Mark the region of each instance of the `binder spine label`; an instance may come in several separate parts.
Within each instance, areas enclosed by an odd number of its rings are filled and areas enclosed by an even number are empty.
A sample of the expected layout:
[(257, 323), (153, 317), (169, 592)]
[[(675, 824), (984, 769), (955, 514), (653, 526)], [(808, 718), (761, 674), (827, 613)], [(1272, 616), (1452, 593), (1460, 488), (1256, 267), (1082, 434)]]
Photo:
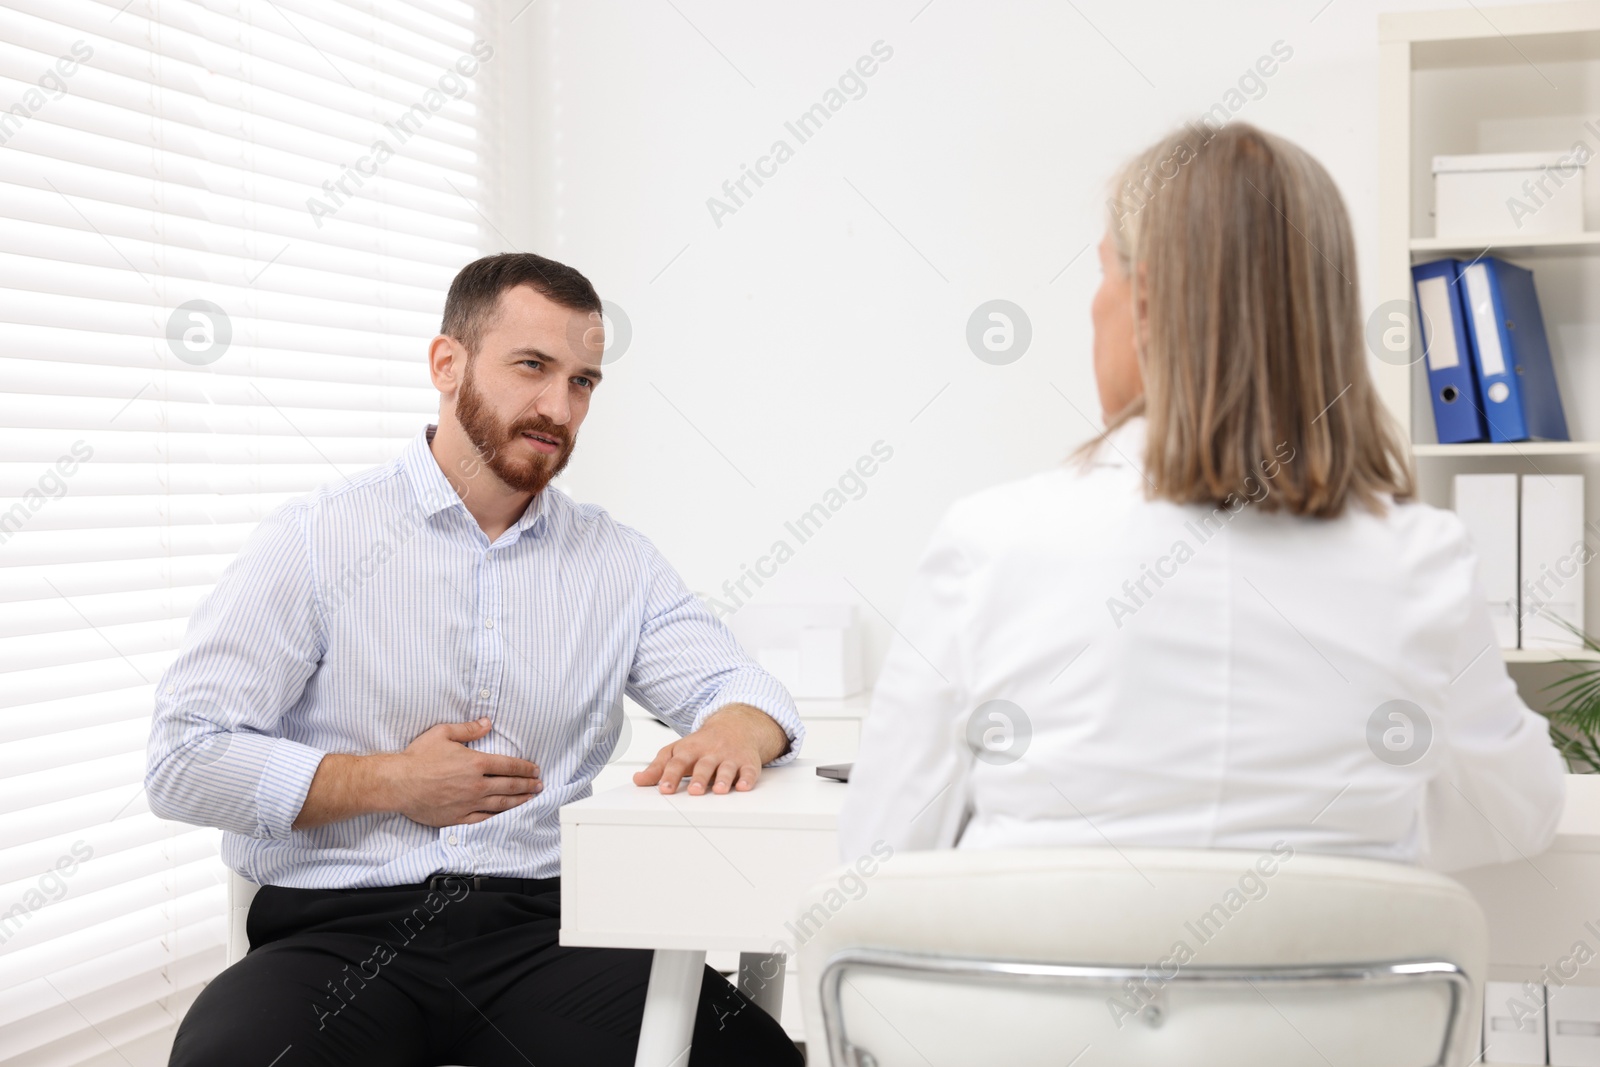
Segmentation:
[(1506, 368), (1487, 268), (1481, 263), (1474, 263), (1466, 268), (1465, 278), (1481, 375), (1487, 378), (1506, 374)]

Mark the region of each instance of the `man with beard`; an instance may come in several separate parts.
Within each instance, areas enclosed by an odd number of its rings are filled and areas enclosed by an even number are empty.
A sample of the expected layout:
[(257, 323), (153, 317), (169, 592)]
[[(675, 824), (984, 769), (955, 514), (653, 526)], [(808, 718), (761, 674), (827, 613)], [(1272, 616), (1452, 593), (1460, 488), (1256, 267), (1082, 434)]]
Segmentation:
[[(521, 252), (479, 259), (456, 276), (428, 361), (441, 412), (397, 460), (282, 505), (263, 521), (191, 619), (181, 652), (159, 682), (145, 785), (158, 816), (223, 828), (222, 860), (260, 886), (247, 919), (252, 951), (206, 986), (175, 1037), (171, 1064), (600, 1065), (633, 1063), (651, 962), (650, 952), (559, 947), (559, 806), (586, 796), (619, 737), (624, 692), (680, 732), (634, 782), (697, 795), (753, 788), (763, 766), (794, 758), (804, 736), (793, 702), (778, 682), (752, 662), (643, 535), (547, 486), (567, 462), (601, 376), (600, 298), (577, 270)], [(692, 1064), (798, 1064), (801, 1057), (777, 1024), (708, 968), (693, 1038)]]

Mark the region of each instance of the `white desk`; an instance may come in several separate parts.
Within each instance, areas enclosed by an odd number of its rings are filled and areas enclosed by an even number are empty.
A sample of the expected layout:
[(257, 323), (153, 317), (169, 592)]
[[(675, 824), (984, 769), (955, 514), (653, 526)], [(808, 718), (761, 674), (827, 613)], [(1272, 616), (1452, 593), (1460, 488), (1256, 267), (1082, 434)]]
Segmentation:
[[(1569, 775), (1568, 798), (1555, 842), (1548, 851), (1514, 862), (1453, 873), (1472, 892), (1487, 914), (1490, 937), (1489, 980), (1522, 983), (1600, 986), (1600, 938), (1594, 931), (1600, 927), (1600, 775)], [(1592, 961), (1580, 967), (1575, 949), (1585, 945)]]
[[(1575, 942), (1582, 941), (1600, 955), (1600, 939), (1584, 925), (1590, 921), (1600, 928), (1600, 775), (1568, 775), (1568, 798), (1556, 841), (1548, 851), (1516, 862), (1452, 873), (1471, 890), (1489, 917), (1491, 980), (1546, 982), (1539, 969), (1547, 965), (1554, 973), (1560, 960), (1572, 955)], [(1600, 986), (1599, 959), (1582, 968), (1574, 984)]]
[[(804, 751), (806, 758), (823, 763), (847, 762), (854, 759), (859, 743), (861, 723), (870, 706), (870, 691), (837, 700), (808, 699), (796, 700), (796, 705), (807, 731)], [(612, 760), (595, 779), (594, 790), (598, 793), (616, 786), (630, 784), (632, 774), (648, 765), (660, 749), (677, 738), (675, 732), (632, 700), (625, 700), (626, 736)]]
[[(815, 759), (765, 771), (755, 791), (721, 796), (663, 796), (653, 788), (622, 786), (562, 808), (563, 888), (562, 945), (656, 948), (637, 1067), (681, 1067), (685, 1064), (706, 950), (767, 953), (796, 939), (784, 926), (796, 914), (803, 890), (837, 865), (836, 821), (847, 787), (815, 776)], [(1557, 968), (1581, 940), (1600, 953), (1600, 939), (1584, 923), (1600, 923), (1600, 777), (1568, 776), (1568, 805), (1554, 847), (1531, 859), (1454, 874), (1476, 895), (1490, 922), (1490, 979), (1544, 982), (1541, 967)], [(1576, 985), (1600, 985), (1599, 959), (1576, 976)]]
[[(686, 1062), (706, 950), (727, 950), (762, 955), (796, 939), (786, 928), (804, 888), (838, 864), (835, 823), (847, 787), (815, 775), (816, 759), (764, 771), (755, 790), (723, 795), (662, 795), (653, 787), (620, 786), (562, 808), (562, 945), (656, 949), (637, 1063), (641, 1067), (682, 1067)], [(777, 1005), (758, 999), (770, 1011)]]

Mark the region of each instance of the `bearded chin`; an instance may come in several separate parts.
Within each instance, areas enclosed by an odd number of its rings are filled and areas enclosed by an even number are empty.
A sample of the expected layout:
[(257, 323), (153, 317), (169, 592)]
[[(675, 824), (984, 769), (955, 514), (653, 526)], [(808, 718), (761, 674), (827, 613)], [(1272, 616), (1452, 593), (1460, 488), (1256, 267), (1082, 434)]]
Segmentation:
[[(564, 444), (562, 452), (552, 457), (532, 456), (521, 462), (513, 462), (503, 451), (485, 454), (490, 455), (487, 465), (503, 482), (513, 489), (536, 494), (543, 491), (551, 480), (564, 470), (570, 457), (572, 449), (570, 444)], [(516, 442), (514, 434), (505, 441), (506, 448), (515, 446)]]
[(471, 438), (485, 460), (485, 464), (501, 481), (514, 490), (536, 494), (543, 491), (550, 482), (566, 468), (572, 452), (574, 441), (563, 441), (562, 452), (548, 456), (539, 454), (515, 455), (522, 450), (518, 434), (503, 432), (492, 437), (487, 445), (474, 434)]
[(488, 410), (475, 386), (469, 363), (456, 406), (456, 417), (484, 463), (510, 489), (537, 494), (565, 469), (575, 446), (575, 438), (565, 439), (561, 452), (550, 457), (535, 453), (512, 459), (521, 450), (520, 433), (512, 433)]

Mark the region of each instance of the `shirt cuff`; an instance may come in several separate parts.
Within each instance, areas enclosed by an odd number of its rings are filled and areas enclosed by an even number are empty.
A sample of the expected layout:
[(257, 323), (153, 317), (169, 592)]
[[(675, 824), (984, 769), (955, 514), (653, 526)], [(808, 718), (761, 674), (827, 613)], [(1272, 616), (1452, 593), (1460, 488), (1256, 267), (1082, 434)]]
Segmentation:
[(796, 759), (805, 739), (805, 728), (792, 697), (777, 679), (764, 671), (752, 670), (744, 672), (724, 685), (697, 713), (691, 730), (699, 730), (707, 718), (726, 705), (736, 703), (748, 704), (764, 712), (782, 728), (790, 744), (785, 753), (764, 765), (770, 767), (783, 765)]
[(291, 836), (293, 823), (302, 809), (315, 773), (326, 753), (310, 746), (284, 738), (276, 738), (259, 778), (256, 796), (257, 803), (258, 837), (273, 840), (286, 840)]

